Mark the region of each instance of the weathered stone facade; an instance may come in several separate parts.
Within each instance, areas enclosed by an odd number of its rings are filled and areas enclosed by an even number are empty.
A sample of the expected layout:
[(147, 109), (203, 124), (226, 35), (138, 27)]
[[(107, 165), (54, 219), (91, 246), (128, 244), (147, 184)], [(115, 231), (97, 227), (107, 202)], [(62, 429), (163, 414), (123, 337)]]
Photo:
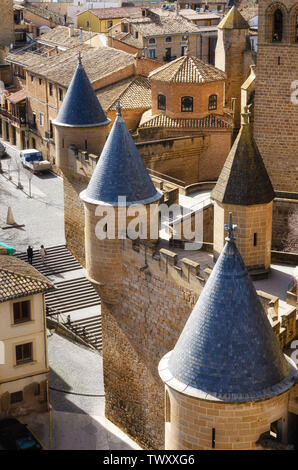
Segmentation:
[[(14, 43), (14, 32), (13, 9), (13, 0), (1, 0), (1, 8), (0, 31), (0, 49), (2, 48), (9, 47), (11, 43)], [(1, 54), (1, 50), (0, 53)]]
[[(281, 2), (272, 2), (268, 0), (260, 0), (259, 5), (259, 29), (256, 92), (255, 97), (255, 128), (254, 135), (275, 190), (296, 192), (298, 183), (298, 163), (297, 140), (298, 116), (297, 93), (298, 63), (298, 43), (295, 39), (295, 32), (298, 10), (298, 3), (294, 0), (285, 0)], [(283, 32), (281, 41), (273, 41), (273, 23), (274, 13), (279, 8), (283, 16)]]

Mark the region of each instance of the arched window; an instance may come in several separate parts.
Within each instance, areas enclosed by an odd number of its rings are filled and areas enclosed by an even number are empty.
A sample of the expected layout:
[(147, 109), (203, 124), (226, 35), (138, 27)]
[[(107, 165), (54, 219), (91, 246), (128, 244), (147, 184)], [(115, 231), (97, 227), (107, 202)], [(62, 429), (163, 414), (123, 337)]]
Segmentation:
[(283, 14), (281, 10), (279, 9), (278, 9), (274, 12), (273, 19), (273, 32), (272, 41), (275, 42), (280, 42), (282, 41), (283, 31)]
[(213, 94), (214, 95), (210, 95), (209, 98), (208, 109), (211, 110), (216, 110), (217, 108), (217, 95)]
[(189, 96), (186, 96), (181, 98), (181, 111), (184, 112), (193, 112), (193, 98)]
[(296, 15), (295, 28), (295, 43), (298, 43), (298, 14)]
[(162, 110), (166, 110), (166, 96), (161, 94), (159, 94), (158, 97), (158, 109)]

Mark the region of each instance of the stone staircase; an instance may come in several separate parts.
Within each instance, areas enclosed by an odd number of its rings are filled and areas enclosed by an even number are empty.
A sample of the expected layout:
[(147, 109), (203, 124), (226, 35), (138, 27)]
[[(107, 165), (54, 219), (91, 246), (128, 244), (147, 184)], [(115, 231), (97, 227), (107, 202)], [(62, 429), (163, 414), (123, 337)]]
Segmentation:
[(101, 316), (98, 315), (87, 318), (89, 319), (84, 319), (73, 321), (69, 325), (66, 321), (65, 326), (72, 330), (73, 332), (79, 336), (86, 342), (92, 345), (96, 349), (100, 351), (102, 350), (102, 333), (101, 320)]
[(55, 311), (59, 311), (60, 314), (65, 314), (77, 310), (98, 305), (100, 304), (100, 298), (90, 282), (84, 277), (82, 277), (73, 279), (55, 283), (55, 290), (46, 294), (46, 304), (49, 310)]
[[(45, 247), (47, 253), (44, 264), (42, 264), (41, 257), (38, 249), (33, 251), (33, 266), (41, 273), (47, 277), (61, 273), (75, 270), (82, 269), (81, 265), (77, 261), (64, 245), (60, 245), (56, 246), (50, 247)], [(15, 254), (16, 256), (24, 261), (27, 261), (27, 252), (20, 252)]]
[[(46, 303), (47, 317), (51, 317), (74, 333), (94, 348), (98, 350), (102, 350), (102, 341), (101, 318), (100, 312), (96, 315), (89, 315), (84, 312), (84, 318), (69, 321), (68, 313), (100, 305), (100, 298), (90, 282), (84, 277), (80, 276), (75, 278), (62, 281), (53, 281), (56, 289), (50, 292), (45, 295)], [(39, 250), (34, 250), (33, 261), (33, 266), (40, 272), (47, 277), (52, 276), (71, 271), (82, 269), (82, 267), (63, 244), (58, 246), (45, 247), (47, 254), (43, 265), (41, 259)], [(19, 252), (14, 255), (27, 262), (27, 252)]]

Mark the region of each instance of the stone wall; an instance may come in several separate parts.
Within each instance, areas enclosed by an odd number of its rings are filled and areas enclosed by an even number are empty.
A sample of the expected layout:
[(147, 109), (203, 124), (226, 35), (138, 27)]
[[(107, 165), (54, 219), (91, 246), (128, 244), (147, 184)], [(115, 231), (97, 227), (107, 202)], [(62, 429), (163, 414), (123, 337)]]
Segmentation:
[(11, 45), (9, 44), (14, 43), (14, 31), (13, 8), (13, 0), (1, 0), (1, 5), (0, 28), (0, 49)]
[[(294, 11), (295, 0), (287, 0), (273, 3), (269, 0), (261, 0), (259, 4), (259, 30), (257, 71), (255, 102), (255, 138), (264, 161), (275, 190), (286, 191), (297, 191), (298, 173), (298, 154), (297, 137), (298, 119), (297, 88), (296, 81), (298, 77), (297, 69), (298, 57), (298, 43), (294, 43), (294, 34), (292, 17), (297, 9)], [(272, 16), (276, 8), (281, 7), (284, 14), (283, 22), (284, 28), (282, 42), (272, 42)]]
[(263, 448), (256, 444), (261, 434), (270, 431), (270, 424), (281, 419), (282, 436), (286, 437), (289, 391), (265, 401), (232, 404), (211, 402), (184, 395), (166, 386), (166, 391), (169, 397), (170, 411), (170, 420), (166, 422), (165, 443), (165, 449), (172, 450), (176, 449), (187, 450), (210, 450), (214, 448), (218, 450), (257, 450)]
[(294, 229), (290, 228), (291, 226), (291, 217), (293, 214), (298, 212), (298, 199), (275, 198), (273, 208), (273, 219), (272, 242), (272, 250), (285, 250), (293, 252), (298, 252), (298, 227), (296, 237), (297, 243), (290, 247), (288, 243), (288, 239), (289, 233)]

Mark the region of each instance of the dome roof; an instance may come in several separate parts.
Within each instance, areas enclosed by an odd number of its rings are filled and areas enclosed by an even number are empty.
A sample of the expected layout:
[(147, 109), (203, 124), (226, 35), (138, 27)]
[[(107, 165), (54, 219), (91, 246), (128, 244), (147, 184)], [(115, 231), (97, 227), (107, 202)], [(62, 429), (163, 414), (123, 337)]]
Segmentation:
[(164, 357), (160, 363), (159, 370), (162, 379), (171, 387), (183, 393), (204, 399), (231, 402), (261, 400), (281, 393), (289, 388), (293, 383), (293, 376), (297, 375), (296, 369), (283, 354), (239, 252), (233, 240), (229, 238), (173, 350)]
[(81, 198), (87, 202), (96, 204), (103, 203), (118, 206), (118, 196), (126, 196), (126, 205), (138, 203), (144, 204), (156, 201), (161, 198), (162, 194), (154, 186), (141, 157), (127, 127), (124, 120), (118, 108), (118, 114), (95, 169), (86, 190), (81, 193)]
[(82, 64), (80, 56), (79, 57), (79, 62), (68, 89), (57, 117), (53, 123), (61, 126), (78, 127), (88, 127), (104, 125), (110, 122), (103, 111)]

